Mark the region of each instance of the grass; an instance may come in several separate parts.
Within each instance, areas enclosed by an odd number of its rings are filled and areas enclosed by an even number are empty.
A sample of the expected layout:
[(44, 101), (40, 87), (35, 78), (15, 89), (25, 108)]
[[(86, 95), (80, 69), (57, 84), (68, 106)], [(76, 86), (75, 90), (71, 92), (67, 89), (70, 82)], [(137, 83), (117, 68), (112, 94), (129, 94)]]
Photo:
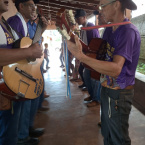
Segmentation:
[(141, 73), (145, 75), (145, 63), (139, 61), (138, 65), (137, 66), (137, 70), (136, 71)]

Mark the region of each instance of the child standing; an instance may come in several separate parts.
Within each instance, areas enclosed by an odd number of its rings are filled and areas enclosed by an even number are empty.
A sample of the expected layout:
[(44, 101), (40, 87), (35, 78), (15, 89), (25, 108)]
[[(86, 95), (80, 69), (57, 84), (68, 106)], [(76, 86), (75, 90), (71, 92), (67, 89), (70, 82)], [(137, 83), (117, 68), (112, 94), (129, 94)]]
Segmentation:
[(51, 68), (48, 66), (49, 62), (49, 60), (48, 56), (49, 56), (48, 43), (45, 43), (44, 46), (45, 46), (44, 53), (44, 58), (46, 61), (46, 69), (47, 69)]

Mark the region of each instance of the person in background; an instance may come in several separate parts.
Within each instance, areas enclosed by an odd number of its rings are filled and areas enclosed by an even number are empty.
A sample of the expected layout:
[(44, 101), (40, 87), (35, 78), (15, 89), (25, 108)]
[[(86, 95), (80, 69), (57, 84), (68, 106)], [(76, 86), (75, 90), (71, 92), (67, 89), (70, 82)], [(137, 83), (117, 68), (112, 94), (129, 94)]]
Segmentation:
[[(98, 101), (98, 100), (95, 94), (94, 93), (94, 86), (96, 82), (96, 80), (93, 80), (91, 77), (91, 71), (89, 69), (85, 68), (83, 70), (83, 74), (84, 82), (88, 91), (88, 92), (90, 96), (83, 100), (88, 102), (87, 106), (90, 107), (95, 106), (99, 104)], [(76, 21), (78, 24), (79, 25), (83, 25), (83, 27), (90, 27), (95, 25), (87, 21), (87, 19), (86, 12), (82, 9), (78, 9), (77, 11), (76, 9), (75, 17)], [(85, 44), (89, 45), (90, 41), (91, 43), (92, 38), (98, 38), (100, 37), (98, 29), (92, 29), (94, 30), (87, 31), (81, 30), (81, 39)], [(84, 67), (83, 65), (82, 67)]]
[[(31, 144), (37, 144), (39, 143), (39, 139), (33, 137), (38, 137), (42, 135), (44, 133), (44, 129), (42, 128), (40, 128), (35, 130), (30, 122), (33, 123), (33, 119), (32, 121), (30, 117), (35, 116), (35, 114), (31, 114), (32, 112), (34, 113), (34, 111), (32, 111), (31, 104), (31, 100), (27, 100), (23, 102), (23, 103), (20, 115), (18, 133), (18, 140), (17, 144), (20, 145), (25, 145), (26, 143)], [(20, 38), (24, 37), (28, 37), (29, 35), (27, 24), (28, 21), (33, 18), (36, 13), (36, 11), (35, 4), (33, 0), (15, 0), (15, 5), (18, 11), (17, 14), (9, 18), (7, 21), (12, 28), (13, 29), (15, 30), (19, 37)], [(41, 17), (43, 24), (42, 32), (45, 30), (48, 24), (48, 23), (44, 17)], [(41, 35), (43, 34), (39, 34), (41, 39)]]
[(64, 68), (64, 64), (63, 51), (63, 37), (62, 40), (60, 51), (60, 55), (59, 59), (60, 57), (61, 66), (60, 67)]
[(49, 62), (49, 60), (48, 56), (49, 56), (48, 43), (45, 43), (44, 46), (45, 46), (44, 51), (44, 58), (46, 61), (46, 69), (47, 69), (51, 68), (48, 66)]
[[(79, 60), (78, 60), (75, 58), (74, 57), (73, 55), (74, 60), (75, 59), (75, 65), (72, 71), (72, 79), (71, 77), (70, 81), (76, 81), (74, 82), (81, 81), (79, 78), (79, 74), (78, 69), (80, 64)], [(79, 36), (77, 37), (80, 37), (80, 33), (79, 29), (78, 24), (74, 24), (72, 23), (71, 27), (70, 27), (73, 32), (77, 35)]]
[[(45, 98), (47, 98), (51, 95), (47, 94), (47, 93), (45, 89), (45, 79), (44, 82), (44, 88), (41, 95), (40, 94), (38, 108), (38, 112), (45, 112), (49, 110), (49, 107), (45, 106), (42, 105)], [(44, 59), (40, 67), (43, 78), (44, 80), (44, 74), (43, 76), (44, 71), (43, 67), (44, 69)], [(41, 42), (41, 47), (44, 51), (43, 47), (44, 37), (42, 37)]]
[[(44, 134), (44, 128), (34, 128), (34, 121), (36, 114), (37, 113), (39, 104), (41, 100), (41, 98), (43, 98), (47, 95), (45, 91), (37, 98), (32, 100), (31, 101), (30, 115), (29, 128), (29, 135), (32, 137), (38, 137)], [(32, 18), (27, 22), (28, 28), (29, 37), (32, 39), (35, 37), (35, 34), (37, 30), (37, 25), (38, 23), (40, 18), (38, 17), (37, 10), (38, 12), (37, 8)], [(40, 66), (42, 77), (43, 75), (43, 69), (42, 67), (43, 63), (42, 61), (41, 68)], [(41, 44), (41, 42), (43, 39), (44, 38), (40, 37), (39, 44)], [(45, 84), (44, 85), (45, 87)]]

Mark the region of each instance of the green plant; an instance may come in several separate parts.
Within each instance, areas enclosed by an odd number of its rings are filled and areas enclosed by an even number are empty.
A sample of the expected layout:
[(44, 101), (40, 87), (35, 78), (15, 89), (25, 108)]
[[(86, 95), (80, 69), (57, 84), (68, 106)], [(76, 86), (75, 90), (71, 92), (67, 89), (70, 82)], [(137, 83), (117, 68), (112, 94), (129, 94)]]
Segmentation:
[(137, 66), (137, 72), (141, 72), (139, 73), (145, 74), (145, 63), (139, 62)]

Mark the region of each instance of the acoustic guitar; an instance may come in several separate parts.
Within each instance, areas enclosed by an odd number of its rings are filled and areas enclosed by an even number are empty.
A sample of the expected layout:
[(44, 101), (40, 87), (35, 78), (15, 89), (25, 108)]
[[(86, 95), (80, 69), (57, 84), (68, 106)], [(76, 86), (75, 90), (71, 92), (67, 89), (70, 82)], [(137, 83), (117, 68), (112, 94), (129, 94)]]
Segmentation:
[[(72, 10), (60, 9), (57, 14), (57, 18), (56, 25), (58, 30), (65, 38), (65, 39), (69, 40), (73, 42), (75, 42), (74, 38), (75, 34), (70, 28), (70, 27), (72, 23), (74, 24), (76, 23), (74, 17), (73, 11)], [(93, 38), (88, 46), (80, 39), (80, 43), (82, 44), (82, 51), (88, 56), (95, 59), (101, 60), (105, 60), (105, 56), (107, 51), (106, 47), (107, 43), (106, 41), (100, 38)], [(93, 69), (87, 65), (85, 64), (83, 64), (85, 67), (91, 70), (91, 77), (97, 80), (100, 80), (100, 73), (97, 72)]]
[[(0, 94), (7, 98), (11, 100), (19, 101), (27, 99), (33, 99), (39, 97), (43, 90), (44, 81), (41, 72), (40, 67), (42, 63), (43, 59), (43, 57), (39, 58), (41, 59), (29, 60), (22, 60), (17, 62), (3, 67), (2, 72), (2, 77), (0, 81)], [(29, 37), (25, 37), (21, 39), (19, 48), (24, 49), (26, 49), (32, 44), (39, 41), (41, 37), (42, 30), (42, 26), (43, 24), (41, 19), (39, 17), (39, 21), (37, 25), (37, 29), (34, 37), (32, 41)]]

